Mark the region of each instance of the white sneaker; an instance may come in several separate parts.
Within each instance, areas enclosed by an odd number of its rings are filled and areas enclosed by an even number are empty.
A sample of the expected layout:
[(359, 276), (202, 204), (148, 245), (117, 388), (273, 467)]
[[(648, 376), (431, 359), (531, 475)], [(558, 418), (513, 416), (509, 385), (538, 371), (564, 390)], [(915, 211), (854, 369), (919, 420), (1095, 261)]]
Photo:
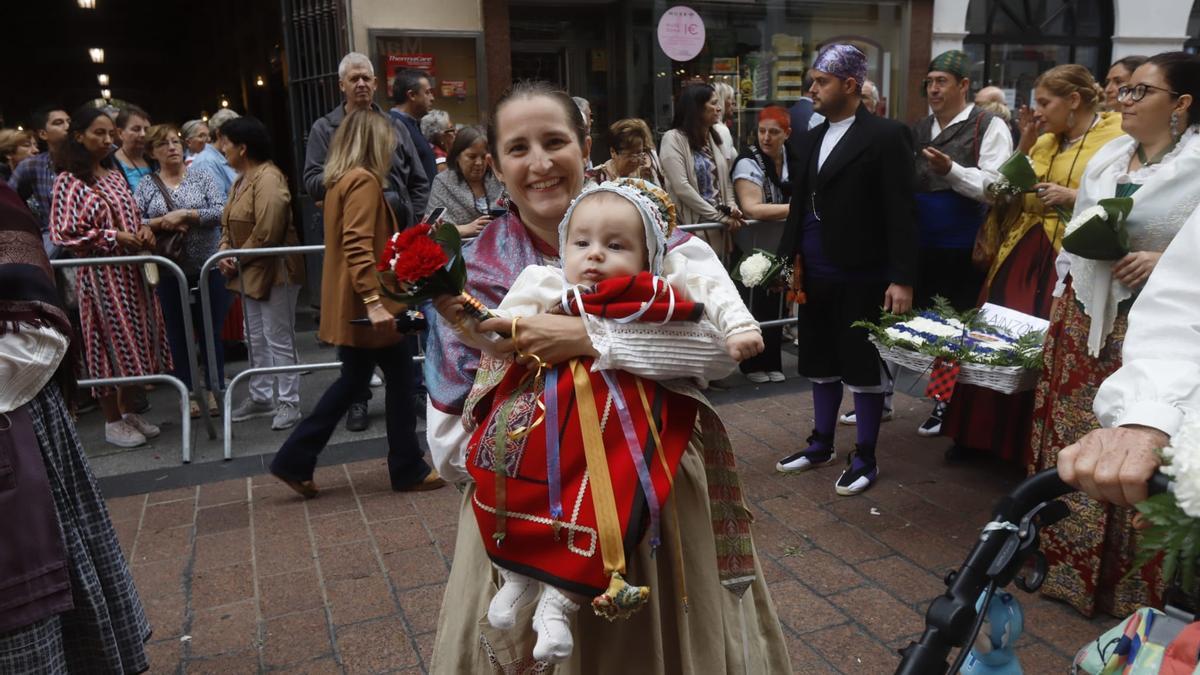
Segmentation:
[(283, 430), (288, 429), (296, 425), (301, 418), (301, 414), (297, 406), (287, 403), (280, 403), (274, 414), (271, 428), (274, 430)]
[(369, 385), (372, 388), (376, 388), (384, 386), (384, 381), (382, 379), (377, 373), (373, 373), (370, 380)]
[[(854, 410), (851, 410), (839, 417), (839, 423), (845, 425), (856, 425), (856, 414)], [(894, 417), (894, 412), (890, 407), (885, 407), (882, 412), (881, 421), (884, 422), (892, 420)]]
[(517, 611), (528, 604), (537, 600), (542, 585), (529, 577), (503, 568), (497, 568), (503, 581), (501, 587), (490, 602), (487, 615), (489, 623), (492, 627), (503, 630), (511, 629), (515, 624)]
[(538, 635), (533, 651), (535, 660), (551, 663), (560, 663), (568, 659), (573, 650), (573, 639), (570, 629), (570, 616), (579, 610), (579, 605), (568, 598), (555, 588), (548, 585), (543, 585), (540, 598), (532, 621), (533, 627)]
[(105, 439), (108, 443), (120, 447), (129, 448), (138, 447), (145, 444), (147, 440), (145, 436), (126, 421), (125, 419), (115, 422), (107, 422), (105, 425)]
[(776, 383), (785, 381), (786, 377), (784, 373), (779, 371), (770, 371), (766, 373), (766, 374), (770, 382)]
[(275, 407), (268, 401), (256, 401), (252, 399), (246, 399), (231, 411), (231, 422), (240, 422), (261, 417), (266, 417), (274, 415), (276, 411)]
[(929, 416), (917, 430), (918, 435), (925, 437), (932, 437), (940, 435), (941, 431), (944, 414), (947, 404), (943, 403), (937, 403)]
[(770, 376), (765, 372), (757, 371), (755, 372), (746, 373), (745, 376), (749, 381), (758, 384), (770, 382)]
[(123, 420), (130, 426), (139, 432), (147, 439), (154, 438), (160, 435), (160, 428), (146, 421), (142, 416), (135, 413), (127, 413), (123, 415)]

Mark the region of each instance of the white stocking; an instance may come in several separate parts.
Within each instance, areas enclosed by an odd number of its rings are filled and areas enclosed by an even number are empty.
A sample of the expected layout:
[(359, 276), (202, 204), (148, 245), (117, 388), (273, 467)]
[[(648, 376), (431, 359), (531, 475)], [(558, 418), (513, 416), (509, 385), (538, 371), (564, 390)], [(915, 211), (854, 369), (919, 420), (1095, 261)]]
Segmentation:
[(533, 651), (533, 657), (537, 660), (552, 663), (564, 662), (570, 655), (573, 649), (573, 640), (570, 628), (570, 617), (579, 609), (579, 605), (551, 586), (543, 584), (540, 598), (533, 619), (533, 628), (539, 634)]
[(497, 567), (503, 582), (500, 588), (489, 604), (488, 615), (488, 620), (491, 626), (498, 629), (504, 630), (514, 627), (517, 611), (522, 607), (532, 602), (536, 599), (540, 584), (528, 577), (506, 569)]

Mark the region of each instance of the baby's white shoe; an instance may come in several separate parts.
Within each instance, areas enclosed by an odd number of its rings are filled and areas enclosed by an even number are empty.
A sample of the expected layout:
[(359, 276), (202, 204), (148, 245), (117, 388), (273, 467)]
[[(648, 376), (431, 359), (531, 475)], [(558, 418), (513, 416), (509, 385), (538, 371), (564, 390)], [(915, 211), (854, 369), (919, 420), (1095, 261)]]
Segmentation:
[(499, 572), (503, 582), (500, 588), (489, 604), (488, 615), (489, 624), (494, 628), (504, 630), (512, 628), (515, 624), (517, 611), (522, 607), (536, 600), (540, 584), (529, 577), (498, 567)]
[(533, 650), (533, 656), (536, 660), (551, 663), (559, 663), (565, 661), (573, 651), (573, 639), (570, 628), (570, 616), (579, 610), (579, 605), (568, 598), (556, 589), (548, 585), (543, 585), (541, 595), (533, 619), (533, 628), (539, 634)]

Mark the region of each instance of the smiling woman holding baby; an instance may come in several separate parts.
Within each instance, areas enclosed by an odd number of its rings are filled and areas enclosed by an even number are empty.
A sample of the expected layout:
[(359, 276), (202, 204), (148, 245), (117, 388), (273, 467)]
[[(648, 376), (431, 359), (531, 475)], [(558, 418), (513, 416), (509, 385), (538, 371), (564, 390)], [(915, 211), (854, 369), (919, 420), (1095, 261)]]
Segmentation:
[[(502, 578), (488, 555), (475, 512), (477, 489), (470, 476), (487, 467), (467, 466), (471, 434), (505, 392), (501, 387), (513, 349), (552, 368), (575, 359), (594, 383), (602, 369), (645, 380), (648, 397), (659, 389), (692, 403), (696, 422), (682, 433), (685, 440), (659, 510), (662, 549), (652, 557), (649, 533), (618, 548), (625, 559), (622, 576), (631, 586), (648, 588), (647, 605), (624, 619), (608, 622), (584, 607), (537, 652), (548, 662), (557, 662), (556, 673), (602, 673), (783, 672), (790, 667), (780, 627), (755, 555), (729, 442), (718, 417), (692, 384), (724, 376), (736, 366), (737, 342), (747, 341), (753, 354), (757, 327), (726, 344), (738, 332), (710, 321), (630, 322), (543, 313), (491, 320), (463, 329), (508, 334), (516, 324), (517, 340), (503, 339), (481, 363), (479, 351), (464, 344), (452, 323), (461, 322), (452, 301), (438, 304), (451, 318), (433, 321), (425, 373), (431, 397), (427, 434), (436, 463), (447, 478), (466, 484), (453, 565), (443, 602), (431, 673), (482, 673), (533, 665), (535, 645), (547, 631), (545, 622), (532, 623), (538, 597), (513, 586), (511, 629), (505, 620), (489, 621), (489, 609)], [(498, 307), (526, 267), (560, 267), (560, 225), (583, 185), (583, 160), (589, 148), (582, 119), (569, 96), (543, 83), (519, 83), (497, 103), (489, 136), (498, 177), (505, 183), (514, 208), (465, 249), (469, 292), (490, 307)], [(684, 279), (707, 279), (714, 298), (737, 293), (709, 247), (682, 233), (663, 232), (661, 272), (683, 298), (693, 292)], [(579, 563), (604, 567), (616, 551), (578, 539)], [(521, 442), (507, 443), (515, 477), (537, 470), (535, 459), (522, 464)], [(635, 489), (635, 508), (623, 516), (642, 524), (652, 502)], [(587, 274), (608, 277), (598, 264), (585, 264), (569, 277), (593, 285)], [(592, 408), (602, 417), (609, 397), (598, 388)], [(643, 410), (635, 387), (625, 398), (630, 412)], [(515, 503), (504, 509), (509, 524), (525, 519)], [(603, 429), (623, 437), (617, 411)], [(647, 425), (634, 425), (639, 441), (652, 448)], [(522, 437), (545, 443), (546, 433), (540, 425)], [(656, 270), (637, 252), (637, 269)], [(578, 422), (567, 418), (562, 428), (578, 429)], [(654, 420), (666, 437), (673, 431)], [(564, 485), (573, 469), (563, 466)], [(645, 456), (658, 463), (656, 450)]]

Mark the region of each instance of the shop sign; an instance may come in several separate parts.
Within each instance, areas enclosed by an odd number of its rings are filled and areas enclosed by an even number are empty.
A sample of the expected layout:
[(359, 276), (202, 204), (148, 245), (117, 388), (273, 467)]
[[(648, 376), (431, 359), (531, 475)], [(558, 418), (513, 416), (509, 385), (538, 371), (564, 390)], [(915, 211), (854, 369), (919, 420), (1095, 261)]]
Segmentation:
[(458, 80), (440, 80), (440, 96), (447, 99), (454, 98), (460, 101), (465, 100), (467, 93), (466, 81)]
[(670, 8), (663, 13), (657, 28), (657, 39), (662, 50), (671, 59), (677, 61), (689, 61), (695, 58), (703, 49), (705, 42), (705, 29), (703, 21), (699, 14), (689, 7), (678, 5)]
[(432, 78), (436, 73), (434, 55), (423, 53), (404, 53), (402, 54), (388, 54), (386, 59), (385, 78), (389, 98), (393, 96), (392, 86), (396, 73), (406, 69), (415, 69), (423, 71)]
[(712, 63), (712, 73), (718, 75), (736, 75), (738, 72), (737, 58), (713, 58)]

